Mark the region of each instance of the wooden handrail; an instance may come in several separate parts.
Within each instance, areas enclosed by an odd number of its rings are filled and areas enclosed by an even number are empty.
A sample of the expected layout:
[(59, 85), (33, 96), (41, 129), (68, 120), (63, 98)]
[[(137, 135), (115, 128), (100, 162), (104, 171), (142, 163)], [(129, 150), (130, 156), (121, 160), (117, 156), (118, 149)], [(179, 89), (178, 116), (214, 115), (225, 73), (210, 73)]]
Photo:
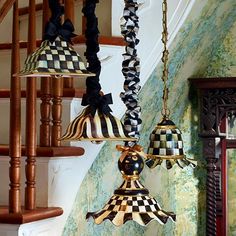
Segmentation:
[(0, 24), (5, 17), (9, 11), (12, 7), (16, 0), (6, 0), (1, 9), (0, 10)]
[[(9, 213), (21, 213), (21, 206), (20, 183), (20, 169), (21, 147), (21, 87), (20, 78), (11, 76), (11, 85), (10, 108), (10, 139), (9, 150), (10, 162), (9, 175), (10, 179), (9, 202)], [(20, 65), (19, 35), (19, 21), (18, 4), (18, 0), (16, 0), (13, 7), (13, 30), (12, 39), (13, 45), (11, 67), (11, 74), (19, 73)]]
[[(36, 137), (36, 91), (37, 93), (36, 86), (36, 78), (31, 77), (27, 78), (26, 99), (26, 156), (27, 154), (25, 170), (26, 176), (25, 199), (25, 210), (34, 210), (36, 207), (36, 199), (35, 174), (36, 164), (35, 166), (36, 158), (36, 148), (37, 144)], [(35, 4), (35, 0), (29, 0), (29, 7), (30, 11), (29, 14), (28, 37), (28, 54), (32, 53), (36, 48), (36, 17)]]
[[(29, 7), (28, 6), (26, 7), (19, 8), (19, 16), (21, 16), (25, 15), (29, 13)], [(40, 4), (36, 4), (36, 11), (40, 11), (43, 10), (44, 12), (43, 5), (42, 3), (38, 3)], [(76, 0), (73, 0), (74, 3)], [(77, 2), (79, 2), (78, 0)], [(0, 0), (1, 1), (3, 0)]]

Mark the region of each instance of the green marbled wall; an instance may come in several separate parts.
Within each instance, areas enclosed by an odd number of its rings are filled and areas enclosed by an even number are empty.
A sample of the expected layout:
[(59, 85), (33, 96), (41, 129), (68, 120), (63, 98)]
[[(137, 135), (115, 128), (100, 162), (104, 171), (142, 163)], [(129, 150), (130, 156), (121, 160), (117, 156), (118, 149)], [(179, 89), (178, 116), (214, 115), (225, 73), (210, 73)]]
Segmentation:
[[(106, 143), (86, 176), (76, 197), (73, 208), (65, 226), (63, 236), (158, 236), (201, 236), (205, 235), (205, 164), (201, 157), (201, 146), (197, 135), (198, 123), (198, 118), (196, 106), (196, 97), (190, 95), (189, 91), (188, 78), (195, 76), (204, 76), (208, 77), (233, 75), (236, 64), (236, 0), (197, 0), (189, 16), (172, 44), (170, 51), (169, 81), (170, 89), (170, 106), (172, 113), (172, 119), (182, 131), (187, 156), (197, 160), (198, 166), (194, 171), (189, 167), (183, 170), (175, 167), (169, 172), (162, 167), (158, 167), (151, 171), (147, 168), (143, 171), (142, 182), (150, 191), (151, 195), (155, 197), (164, 209), (176, 212), (177, 216), (176, 224), (169, 222), (164, 226), (152, 221), (147, 227), (143, 227), (133, 222), (129, 222), (122, 226), (117, 228), (108, 221), (100, 225), (96, 225), (92, 222), (86, 222), (85, 217), (87, 211), (95, 211), (101, 209), (106, 202), (112, 195), (114, 190), (123, 182), (117, 167), (117, 162), (119, 155), (115, 148), (116, 143)], [(161, 78), (161, 66), (159, 65), (145, 84), (140, 94), (140, 104), (142, 108), (142, 115), (143, 123), (140, 144), (147, 148), (150, 133), (160, 118), (162, 86)]]

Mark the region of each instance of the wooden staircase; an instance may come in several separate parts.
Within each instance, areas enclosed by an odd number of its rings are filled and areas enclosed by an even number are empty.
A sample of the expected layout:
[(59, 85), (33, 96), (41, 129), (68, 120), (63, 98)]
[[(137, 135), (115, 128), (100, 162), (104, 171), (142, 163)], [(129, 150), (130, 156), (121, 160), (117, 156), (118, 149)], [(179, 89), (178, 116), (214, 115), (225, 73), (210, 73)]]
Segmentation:
[[(42, 207), (38, 208), (36, 204), (36, 195), (38, 190), (36, 188), (36, 167), (37, 157), (61, 157), (80, 156), (84, 154), (84, 149), (80, 147), (63, 146), (58, 139), (61, 135), (62, 129), (62, 99), (82, 98), (86, 88), (75, 88), (73, 78), (62, 80), (47, 78), (41, 78), (40, 88), (37, 88), (36, 78), (27, 78), (25, 90), (21, 86), (21, 79), (17, 77), (11, 76), (11, 85), (10, 89), (0, 88), (0, 99), (10, 99), (10, 141), (9, 145), (0, 145), (0, 156), (9, 156), (10, 169), (9, 167), (9, 187), (10, 185), (8, 206), (0, 206), (0, 223), (19, 224), (25, 223), (61, 215), (64, 211), (59, 207)], [(44, 0), (41, 4), (36, 4), (34, 0), (29, 0), (29, 6), (19, 9), (18, 0), (1, 1), (2, 6), (0, 10), (0, 24), (9, 11), (13, 8), (12, 43), (0, 43), (0, 50), (7, 50), (11, 49), (12, 54), (11, 67), (11, 75), (19, 72), (20, 68), (20, 49), (27, 48), (27, 54), (32, 53), (40, 44), (42, 40), (36, 39), (36, 11), (42, 11), (43, 29), (50, 16), (48, 4), (48, 0)], [(24, 97), (26, 100), (26, 117), (25, 121), (26, 127), (25, 139), (25, 144), (22, 146), (21, 137), (21, 102)], [(22, 15), (28, 15), (28, 41), (20, 41), (20, 30), (19, 23)], [(26, 176), (24, 197), (26, 201), (22, 207), (21, 203), (21, 192), (20, 187), (22, 184), (20, 180), (22, 160), (22, 156), (26, 156), (25, 167), (25, 176)], [(124, 46), (123, 39), (119, 37), (100, 36), (100, 44)], [(63, 3), (65, 7), (65, 17), (74, 21), (75, 0), (65, 0)], [(36, 122), (36, 102), (37, 98), (41, 99), (40, 112), (41, 119), (39, 143), (37, 145)], [(74, 38), (73, 43), (77, 45), (85, 42), (84, 34)], [(82, 32), (84, 32), (84, 21), (82, 18)]]

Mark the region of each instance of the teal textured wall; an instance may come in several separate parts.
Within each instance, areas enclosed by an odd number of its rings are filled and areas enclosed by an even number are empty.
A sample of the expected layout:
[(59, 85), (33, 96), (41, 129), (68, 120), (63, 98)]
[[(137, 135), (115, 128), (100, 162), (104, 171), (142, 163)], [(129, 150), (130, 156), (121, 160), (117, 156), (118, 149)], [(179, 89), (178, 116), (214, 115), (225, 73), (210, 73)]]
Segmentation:
[[(151, 171), (147, 168), (143, 171), (141, 179), (143, 184), (150, 190), (151, 195), (155, 197), (163, 209), (173, 211), (178, 215), (176, 224), (169, 222), (164, 226), (152, 221), (147, 227), (142, 227), (133, 222), (129, 222), (122, 226), (117, 228), (108, 221), (96, 226), (92, 221), (88, 223), (85, 219), (86, 212), (100, 210), (113, 193), (114, 189), (122, 183), (122, 178), (117, 167), (117, 162), (119, 155), (115, 148), (116, 143), (106, 143), (87, 174), (79, 190), (71, 213), (65, 226), (63, 236), (122, 236), (126, 235), (133, 236), (150, 236), (161, 235), (170, 236), (174, 235), (185, 236), (205, 235), (205, 164), (201, 157), (201, 147), (198, 135), (198, 117), (196, 99), (189, 90), (188, 77), (201, 77), (230, 76), (234, 74), (236, 63), (236, 56), (235, 52), (236, 44), (236, 0), (197, 0), (192, 11), (171, 46), (170, 51), (169, 79), (170, 93), (169, 105), (172, 112), (171, 119), (182, 129), (186, 155), (197, 160), (198, 166), (194, 171), (189, 167), (183, 170), (175, 167), (169, 172), (160, 166)], [(148, 144), (149, 134), (160, 119), (162, 89), (161, 74), (161, 64), (156, 69), (143, 87), (140, 96), (140, 104), (142, 108), (142, 115), (143, 123), (140, 144), (147, 148)]]

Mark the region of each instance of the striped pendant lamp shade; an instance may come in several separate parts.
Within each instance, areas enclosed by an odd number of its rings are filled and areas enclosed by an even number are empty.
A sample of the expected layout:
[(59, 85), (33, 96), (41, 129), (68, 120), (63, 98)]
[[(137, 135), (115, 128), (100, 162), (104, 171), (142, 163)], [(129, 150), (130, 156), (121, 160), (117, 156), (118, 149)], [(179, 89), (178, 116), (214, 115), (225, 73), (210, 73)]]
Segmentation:
[(164, 162), (167, 169), (171, 169), (174, 164), (178, 164), (182, 168), (189, 165), (195, 166), (190, 160), (186, 158), (184, 154), (183, 143), (182, 139), (181, 132), (176, 126), (173, 121), (166, 118), (162, 118), (164, 119), (159, 123), (157, 125), (153, 131), (150, 136), (150, 144), (148, 150), (148, 157), (146, 163), (148, 167), (153, 168), (160, 165)]
[(62, 40), (59, 36), (54, 40), (56, 41), (51, 42), (48, 40), (43, 41), (38, 49), (33, 53), (28, 56), (25, 62), (23, 70), (19, 74), (20, 77), (45, 77), (52, 76), (69, 77), (73, 76), (74, 77), (85, 77), (93, 75), (93, 74), (87, 71), (83, 62), (80, 56), (67, 41)]
[(125, 130), (123, 125), (119, 119), (110, 114), (107, 115), (98, 111), (98, 108), (93, 116), (90, 105), (88, 106), (70, 123), (65, 133), (60, 140), (69, 141), (96, 141), (96, 142), (109, 140), (122, 141), (132, 141), (137, 139), (129, 136)]
[(139, 175), (144, 167), (144, 163), (141, 156), (134, 151), (124, 151), (121, 156), (119, 160), (118, 165), (119, 169), (123, 176), (124, 180), (122, 184), (119, 188), (114, 191), (114, 194), (103, 208), (103, 209), (97, 212), (89, 212), (86, 217), (87, 219), (91, 217), (93, 218), (96, 224), (100, 224), (105, 220), (110, 220), (114, 225), (119, 226), (131, 220), (135, 221), (141, 225), (144, 226), (153, 220), (155, 220), (162, 224), (166, 224), (169, 218), (174, 222), (176, 217), (174, 213), (165, 211), (160, 207), (158, 203), (154, 198), (149, 195), (149, 191), (140, 183), (139, 179)]

